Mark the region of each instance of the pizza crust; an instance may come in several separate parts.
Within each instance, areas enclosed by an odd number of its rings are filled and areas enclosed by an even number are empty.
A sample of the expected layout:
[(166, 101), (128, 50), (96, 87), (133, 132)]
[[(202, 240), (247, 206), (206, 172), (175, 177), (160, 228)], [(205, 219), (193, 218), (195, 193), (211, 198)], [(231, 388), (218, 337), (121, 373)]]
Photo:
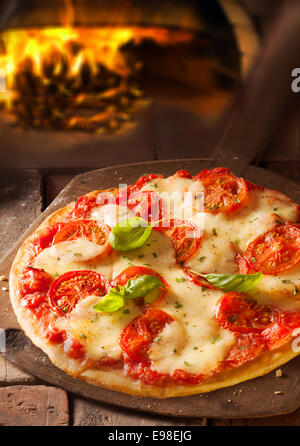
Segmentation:
[[(138, 380), (136, 381), (129, 377), (125, 376), (122, 370), (112, 369), (108, 370), (92, 369), (80, 369), (77, 361), (66, 356), (58, 347), (44, 339), (39, 333), (38, 327), (35, 323), (30, 312), (19, 305), (17, 294), (17, 272), (27, 264), (24, 263), (25, 251), (27, 245), (36, 235), (39, 230), (49, 225), (62, 221), (65, 216), (72, 208), (75, 203), (72, 203), (54, 212), (41, 224), (31, 236), (26, 239), (20, 248), (13, 263), (10, 274), (10, 299), (19, 324), (26, 334), (37, 347), (44, 351), (55, 365), (73, 377), (94, 385), (136, 396), (160, 398), (178, 397), (208, 392), (237, 384), (266, 374), (294, 358), (299, 354), (292, 351), (290, 343), (276, 350), (263, 353), (253, 361), (241, 367), (225, 371), (209, 378), (203, 384), (195, 385), (171, 385), (163, 386), (147, 385)], [(100, 191), (96, 190), (85, 195), (91, 197), (97, 196)]]

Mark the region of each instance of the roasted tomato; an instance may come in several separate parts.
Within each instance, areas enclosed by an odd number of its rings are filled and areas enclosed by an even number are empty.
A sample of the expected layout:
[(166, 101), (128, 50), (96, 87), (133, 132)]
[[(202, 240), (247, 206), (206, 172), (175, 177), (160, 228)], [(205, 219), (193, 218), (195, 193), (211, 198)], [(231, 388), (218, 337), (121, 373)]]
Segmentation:
[(155, 192), (151, 191), (138, 191), (130, 194), (128, 198), (127, 205), (129, 209), (133, 211), (135, 215), (140, 217), (149, 222), (153, 225), (161, 220), (162, 220), (164, 212), (163, 202), (159, 195)]
[(134, 319), (125, 327), (120, 336), (120, 345), (122, 350), (128, 357), (137, 362), (145, 364), (148, 364), (148, 351), (151, 343), (165, 327), (167, 325), (174, 321), (173, 317), (161, 310), (156, 308), (151, 308), (144, 313), (138, 316)]
[(168, 227), (165, 227), (165, 221), (162, 226), (163, 226), (160, 230), (164, 231), (170, 238), (173, 244), (175, 250), (175, 254), (177, 263), (183, 264), (187, 260), (193, 256), (197, 251), (199, 247), (201, 242), (202, 234), (200, 229), (197, 225), (192, 223), (188, 221), (184, 221), (176, 219), (171, 219), (169, 222)]
[(159, 385), (164, 385), (172, 383), (196, 384), (202, 381), (204, 377), (202, 374), (195, 374), (189, 373), (181, 369), (177, 369), (171, 374), (161, 373), (151, 369), (151, 362), (148, 356), (148, 351), (151, 344), (154, 340), (168, 324), (174, 321), (174, 318), (162, 310), (152, 308), (134, 319), (124, 329), (120, 337), (120, 345), (124, 354), (125, 372), (134, 379), (139, 379), (146, 384)]
[(76, 218), (80, 219), (85, 218), (92, 208), (96, 206), (96, 197), (90, 196), (83, 196), (78, 198), (77, 202), (75, 203), (74, 208), (71, 214), (72, 218)]
[(45, 334), (46, 339), (51, 343), (61, 345), (64, 352), (67, 356), (73, 359), (79, 360), (83, 360), (85, 357), (85, 349), (82, 343), (78, 340), (68, 335), (68, 333), (64, 330), (60, 330), (56, 328), (52, 328), (51, 325), (47, 330)]
[[(227, 329), (235, 333), (238, 340), (240, 334), (255, 334), (260, 336), (260, 341), (266, 348), (271, 350), (279, 347), (290, 340), (294, 329), (300, 327), (300, 312), (290, 312), (264, 305), (259, 305), (254, 301), (245, 297), (241, 293), (230, 292), (222, 297), (216, 307), (215, 317), (218, 323), (222, 328)], [(258, 338), (254, 338), (256, 346), (258, 344)], [(245, 340), (248, 338), (244, 337), (240, 340)], [(247, 342), (252, 339), (249, 338)]]
[(147, 174), (149, 175), (144, 175), (139, 178), (136, 182), (134, 186), (136, 190), (140, 190), (143, 187), (148, 183), (156, 179), (164, 178), (163, 177), (162, 175), (152, 174)]
[(276, 321), (263, 331), (262, 335), (267, 348), (271, 350), (278, 348), (290, 340), (295, 329), (300, 327), (300, 312), (288, 312), (280, 311), (278, 319)]
[(276, 320), (270, 324), (262, 332), (258, 333), (253, 332), (249, 333), (236, 333), (236, 344), (230, 351), (224, 363), (224, 367), (238, 367), (248, 362), (253, 360), (264, 350), (273, 350), (278, 348), (290, 341), (293, 335), (293, 330), (300, 327), (300, 313), (294, 312), (286, 312), (279, 310), (277, 310)]
[(205, 189), (204, 202), (204, 211), (215, 213), (217, 212), (230, 213), (240, 208), (245, 202), (247, 198), (248, 192), (247, 184), (243, 178), (238, 178), (231, 174), (228, 169), (222, 168), (210, 170), (204, 170), (193, 179), (201, 181)]
[(134, 185), (131, 185), (121, 188), (118, 193), (117, 204), (124, 205), (122, 206), (127, 206), (129, 198), (130, 198), (132, 194), (138, 193), (146, 184), (154, 180), (159, 178), (163, 178), (162, 175), (152, 174), (147, 174), (149, 175), (144, 175), (139, 178)]
[(47, 293), (45, 292), (35, 292), (31, 294), (27, 294), (22, 298), (21, 303), (22, 307), (24, 307), (28, 309), (35, 315), (37, 319), (41, 319), (43, 316), (47, 316), (50, 312), (50, 308), (48, 300)]
[(283, 225), (278, 225), (274, 228), (261, 235), (248, 245), (245, 254), (245, 258), (254, 270), (261, 271), (265, 274), (279, 274), (296, 266), (300, 260), (300, 230), (299, 226), (291, 224), (287, 224)]
[(101, 256), (109, 255), (112, 249), (109, 243), (109, 234), (111, 230), (108, 226), (102, 223), (96, 221), (90, 220), (76, 220), (64, 224), (54, 237), (53, 244), (56, 244), (60, 242), (69, 241), (75, 240), (79, 238), (85, 238), (92, 242), (103, 246), (103, 253), (102, 251)]
[(193, 177), (191, 173), (187, 170), (182, 170), (182, 169), (178, 171), (175, 174), (175, 176), (182, 178), (192, 179)]
[(37, 255), (43, 250), (51, 246), (54, 237), (57, 232), (61, 227), (62, 223), (56, 223), (58, 224), (51, 225), (39, 230), (35, 237), (27, 244), (26, 249), (26, 254), (24, 259), (30, 264)]
[(251, 361), (255, 359), (265, 348), (263, 339), (261, 335), (257, 333), (250, 333), (246, 334), (236, 334), (236, 343), (229, 353), (223, 364), (224, 368), (230, 368), (239, 367), (246, 363)]
[(240, 293), (234, 292), (229, 292), (222, 297), (216, 306), (215, 317), (220, 326), (231, 331), (241, 333), (261, 333), (269, 326), (279, 318), (279, 310), (273, 308), (265, 305), (259, 305), (253, 300)]
[(251, 274), (251, 273), (255, 272), (245, 257), (239, 254), (237, 254), (235, 258), (235, 262), (238, 268), (240, 274)]
[(223, 167), (218, 167), (220, 168), (210, 169), (204, 169), (199, 173), (193, 177), (193, 180), (197, 181), (203, 178), (207, 178), (208, 176), (212, 176), (228, 174), (229, 176), (230, 172), (230, 169)]
[(185, 371), (181, 369), (176, 369), (172, 374), (160, 373), (155, 370), (151, 369), (151, 367), (139, 362), (131, 361), (128, 356), (125, 361), (125, 373), (135, 380), (139, 379), (144, 383), (148, 385), (157, 385), (162, 386), (170, 384), (176, 384), (193, 385), (201, 383), (205, 379), (205, 375), (201, 374), (193, 374)]
[(136, 266), (132, 266), (127, 268), (118, 275), (111, 283), (113, 287), (118, 288), (118, 286), (125, 286), (129, 280), (136, 279), (140, 276), (145, 275), (152, 275), (156, 277), (163, 283), (163, 287), (158, 288), (159, 294), (152, 305), (156, 305), (162, 301), (167, 293), (169, 286), (167, 282), (162, 278), (163, 277), (151, 268)]
[(53, 282), (49, 290), (48, 295), (50, 306), (53, 311), (60, 316), (66, 315), (68, 313), (73, 309), (79, 300), (81, 300), (90, 295), (96, 295), (103, 296), (107, 294), (111, 286), (107, 278), (101, 274), (91, 271), (71, 271), (62, 275)]
[(100, 192), (99, 193), (96, 198), (96, 205), (99, 206), (105, 205), (108, 204), (117, 204), (118, 200), (118, 195), (120, 190), (117, 188), (109, 188), (111, 189), (107, 189)]
[(19, 282), (20, 286), (19, 289), (22, 296), (38, 292), (43, 292), (48, 291), (52, 281), (51, 277), (48, 273), (43, 270), (35, 268), (28, 266), (21, 271), (19, 278)]

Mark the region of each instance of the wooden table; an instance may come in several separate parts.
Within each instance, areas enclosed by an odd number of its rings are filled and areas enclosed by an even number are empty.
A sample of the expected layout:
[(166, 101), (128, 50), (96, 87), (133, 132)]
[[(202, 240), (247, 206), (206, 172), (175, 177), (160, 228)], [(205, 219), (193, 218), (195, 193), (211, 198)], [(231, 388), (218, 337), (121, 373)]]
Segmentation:
[[(98, 425), (110, 426), (127, 425), (131, 426), (158, 425), (253, 425), (300, 425), (300, 409), (293, 414), (261, 419), (239, 419), (229, 420), (199, 418), (191, 420), (182, 418), (168, 418), (146, 415), (93, 402), (40, 382), (35, 378), (18, 369), (0, 357), (0, 425)], [(30, 224), (55, 197), (80, 169), (75, 169), (71, 171), (45, 170), (24, 169), (8, 177), (0, 176), (0, 229), (2, 236), (0, 240), (0, 257), (3, 256)], [(260, 165), (287, 176), (300, 184), (300, 122), (299, 113), (295, 113), (287, 119), (275, 136), (274, 140)], [(172, 158), (172, 150), (167, 154), (156, 145), (153, 149), (150, 159)], [(94, 169), (103, 167), (100, 159), (95, 162)], [(110, 165), (121, 162), (111, 155)], [(8, 286), (4, 280), (0, 286)], [(204, 158), (208, 157), (208, 153), (203, 153)]]

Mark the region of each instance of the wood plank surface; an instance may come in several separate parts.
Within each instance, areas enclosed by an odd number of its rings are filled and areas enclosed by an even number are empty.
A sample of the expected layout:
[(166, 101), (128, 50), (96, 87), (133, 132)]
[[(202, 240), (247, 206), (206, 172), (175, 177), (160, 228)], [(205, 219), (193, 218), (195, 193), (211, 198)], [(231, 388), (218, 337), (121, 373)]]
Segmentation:
[(69, 424), (69, 419), (68, 400), (66, 392), (57, 388), (42, 386), (13, 386), (9, 387), (4, 387), (0, 388), (0, 426), (65, 426)]
[[(35, 170), (23, 170), (15, 172), (5, 172), (0, 177), (0, 232), (6, 236), (0, 238), (0, 259), (12, 248), (16, 241), (35, 219), (41, 214), (42, 206), (41, 175)], [(33, 376), (21, 370), (17, 367), (13, 365), (0, 355), (0, 385), (7, 383), (31, 383), (37, 380)], [(8, 286), (8, 281), (0, 281), (1, 289)], [(0, 276), (2, 275), (0, 270)]]
[(73, 418), (73, 424), (76, 426), (203, 426), (207, 425), (207, 418), (190, 418), (170, 417), (150, 415), (136, 412), (125, 409), (112, 407), (92, 401), (76, 396), (72, 396)]

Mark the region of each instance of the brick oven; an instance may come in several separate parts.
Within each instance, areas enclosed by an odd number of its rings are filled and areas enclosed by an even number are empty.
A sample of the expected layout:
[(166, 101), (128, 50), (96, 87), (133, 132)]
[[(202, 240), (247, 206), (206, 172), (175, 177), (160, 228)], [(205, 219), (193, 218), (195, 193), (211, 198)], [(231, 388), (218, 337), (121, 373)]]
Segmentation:
[(161, 158), (209, 155), (215, 143), (223, 117), (241, 80), (245, 77), (251, 66), (259, 47), (259, 37), (253, 18), (240, 2), (233, 0), (211, 0), (206, 2), (173, 0), (145, 2), (141, 0), (115, 1), (54, 0), (47, 2), (36, 0), (12, 0), (5, 2), (0, 17), (0, 68), (6, 77), (6, 92), (0, 94), (0, 118), (2, 146), (15, 163), (28, 167), (50, 168), (54, 167), (75, 168), (87, 168), (154, 159), (159, 151)]

